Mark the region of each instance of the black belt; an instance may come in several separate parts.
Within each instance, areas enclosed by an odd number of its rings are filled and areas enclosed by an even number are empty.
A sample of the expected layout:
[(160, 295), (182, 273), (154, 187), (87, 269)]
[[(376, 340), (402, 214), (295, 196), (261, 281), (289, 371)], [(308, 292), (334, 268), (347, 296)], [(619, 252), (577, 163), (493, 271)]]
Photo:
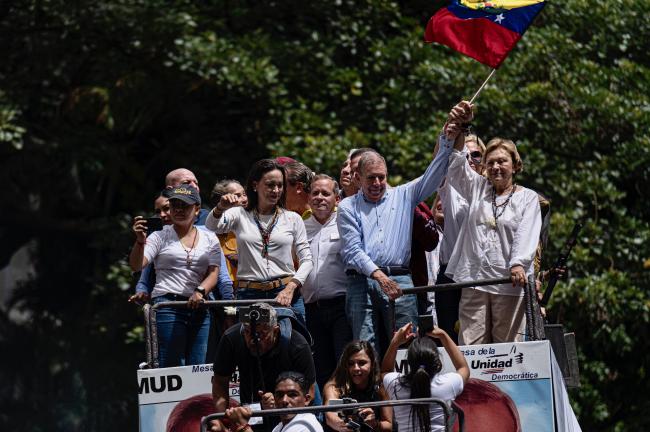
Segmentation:
[[(379, 267), (378, 269), (388, 276), (410, 275), (411, 271), (409, 268), (401, 266), (388, 266), (384, 267)], [(346, 275), (361, 275), (360, 273), (353, 269), (346, 270)]]
[(176, 294), (168, 293), (161, 296), (170, 301), (188, 301), (190, 297), (188, 297)]
[(321, 299), (305, 304), (306, 307), (316, 306), (317, 307), (326, 307), (335, 306), (342, 303), (345, 303), (346, 295), (340, 295), (335, 297), (326, 299)]

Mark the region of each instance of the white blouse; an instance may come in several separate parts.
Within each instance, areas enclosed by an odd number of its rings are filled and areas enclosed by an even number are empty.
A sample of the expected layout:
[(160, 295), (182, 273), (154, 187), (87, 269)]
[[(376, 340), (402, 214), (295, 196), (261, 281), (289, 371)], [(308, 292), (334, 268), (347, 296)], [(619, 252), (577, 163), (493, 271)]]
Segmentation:
[(178, 236), (172, 225), (167, 225), (160, 231), (153, 232), (147, 239), (144, 251), (144, 255), (149, 263), (153, 261), (156, 273), (156, 282), (151, 294), (153, 298), (170, 293), (190, 297), (194, 291), (205, 278), (208, 267), (213, 266), (219, 267), (221, 262), (221, 250), (218, 239), (214, 233), (197, 227), (197, 237), (195, 247), (188, 252), (181, 244)]
[[(267, 258), (262, 256), (263, 243), (260, 231), (255, 221), (252, 211), (247, 211), (242, 207), (235, 207), (225, 211), (220, 218), (216, 219), (212, 210), (206, 219), (205, 226), (219, 235), (233, 231), (236, 235), (238, 251), (238, 257), (237, 280), (263, 281), (291, 276), (303, 284), (313, 267), (312, 256), (302, 218), (296, 213), (282, 209), (279, 214), (277, 222), (271, 233)], [(260, 222), (265, 229), (273, 215), (260, 215)], [(299, 267), (297, 272), (294, 268), (293, 251), (299, 260)]]
[[(513, 266), (521, 265), (528, 276), (534, 273), (533, 260), (539, 240), (542, 222), (537, 192), (519, 186), (495, 223), (492, 206), (492, 185), (488, 180), (471, 169), (466, 159), (465, 152), (454, 150), (451, 155), (447, 179), (452, 187), (469, 202), (469, 210), (448, 264), (446, 274), (457, 282), (508, 277)], [(506, 284), (483, 286), (475, 289), (495, 294), (518, 296), (524, 296), (521, 287), (513, 287), (511, 283)], [(496, 198), (497, 205), (507, 200), (507, 194)]]

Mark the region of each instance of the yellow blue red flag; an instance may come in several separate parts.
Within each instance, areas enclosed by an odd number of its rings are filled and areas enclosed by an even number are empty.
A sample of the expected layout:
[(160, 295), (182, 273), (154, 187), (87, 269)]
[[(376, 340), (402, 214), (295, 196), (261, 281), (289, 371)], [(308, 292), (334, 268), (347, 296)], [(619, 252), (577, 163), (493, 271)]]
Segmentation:
[(453, 0), (451, 5), (441, 9), (430, 19), (425, 32), (425, 41), (441, 43), (474, 59), (493, 68), (498, 68), (525, 32), (545, 4), (544, 0), (502, 0), (488, 1), (466, 0)]

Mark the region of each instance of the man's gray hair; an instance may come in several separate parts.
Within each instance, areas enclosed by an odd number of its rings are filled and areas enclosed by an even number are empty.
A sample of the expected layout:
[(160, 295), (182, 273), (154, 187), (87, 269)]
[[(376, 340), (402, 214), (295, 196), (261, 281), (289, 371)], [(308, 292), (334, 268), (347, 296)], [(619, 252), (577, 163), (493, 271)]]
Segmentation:
[(315, 182), (319, 180), (329, 180), (333, 182), (334, 187), (334, 191), (333, 191), (335, 195), (338, 195), (340, 191), (340, 188), (338, 183), (335, 179), (330, 176), (326, 174), (318, 174), (313, 177), (309, 190), (311, 191), (311, 185)]
[(357, 169), (360, 174), (364, 172), (367, 166), (376, 164), (381, 162), (386, 168), (386, 162), (383, 156), (377, 152), (367, 152), (362, 155), (359, 160)]

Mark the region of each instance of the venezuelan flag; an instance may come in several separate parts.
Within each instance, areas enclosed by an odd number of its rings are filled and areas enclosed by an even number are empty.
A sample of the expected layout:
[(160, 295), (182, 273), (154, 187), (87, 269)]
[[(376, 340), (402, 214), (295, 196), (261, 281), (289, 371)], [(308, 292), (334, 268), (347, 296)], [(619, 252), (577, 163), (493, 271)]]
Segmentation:
[(465, 0), (454, 0), (451, 5), (438, 11), (430, 20), (425, 31), (425, 42), (435, 42), (445, 45), (495, 69), (499, 67), (530, 25), (545, 4), (543, 0), (503, 0), (487, 1)]

